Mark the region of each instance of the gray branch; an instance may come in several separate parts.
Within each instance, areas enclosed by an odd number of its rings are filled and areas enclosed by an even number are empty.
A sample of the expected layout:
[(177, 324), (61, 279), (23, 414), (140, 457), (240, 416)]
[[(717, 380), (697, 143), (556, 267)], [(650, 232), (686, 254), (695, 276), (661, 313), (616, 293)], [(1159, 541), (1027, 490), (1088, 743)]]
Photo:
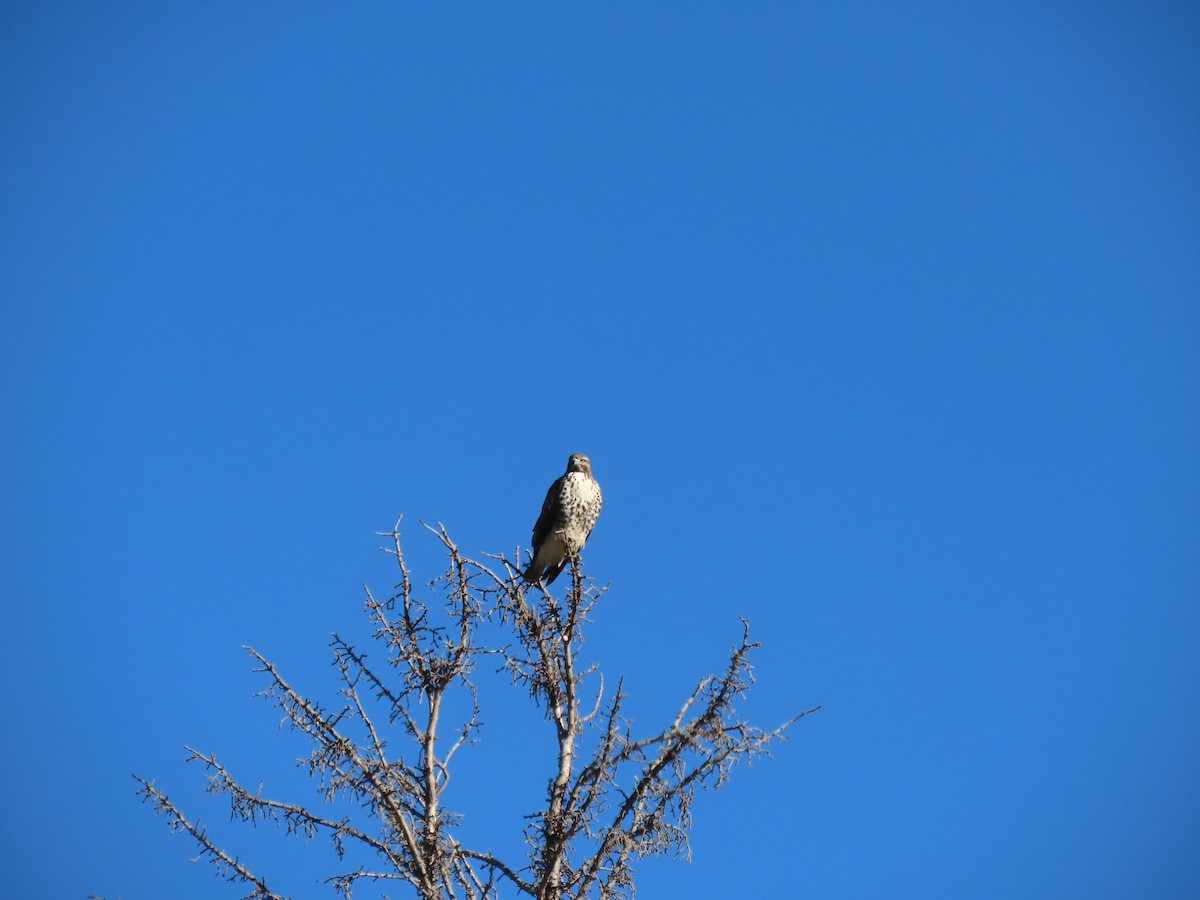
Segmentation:
[[(581, 656), (586, 628), (605, 590), (584, 575), (579, 557), (572, 558), (570, 586), (561, 598), (519, 579), (520, 558), (490, 557), (498, 566), (464, 557), (443, 526), (427, 527), (447, 552), (448, 569), (430, 585), (441, 590), (444, 601), (432, 606), (415, 591), (401, 547), (398, 520), (385, 549), (401, 572), (395, 595), (381, 601), (366, 588), (364, 608), (387, 667), (369, 667), (365, 654), (335, 634), (329, 644), (341, 685), (342, 704), (329, 710), (298, 691), (257, 649), (245, 648), (268, 681), (260, 693), (283, 711), (283, 721), (306, 736), (311, 748), (302, 761), (327, 806), (351, 801), (347, 815), (324, 815), (303, 804), (269, 798), (244, 787), (212, 754), (189, 748), (189, 760), (204, 766), (210, 794), (227, 796), (235, 819), (255, 825), (267, 821), (302, 839), (324, 834), (341, 860), (355, 847), (375, 860), (329, 876), (325, 881), (345, 900), (358, 882), (406, 884), (422, 900), (498, 900), (502, 885), (535, 900), (633, 897), (635, 861), (652, 855), (690, 856), (691, 807), (696, 787), (721, 787), (738, 764), (766, 754), (804, 712), (769, 730), (748, 723), (735, 708), (753, 683), (748, 623), (720, 673), (701, 678), (666, 729), (636, 738), (623, 714), (624, 678), (606, 699), (602, 674)], [(519, 864), (462, 844), (456, 833), (460, 818), (441, 803), (457, 752), (478, 740), (480, 708), (472, 674), (489, 653), (545, 715), (545, 739), (555, 751), (544, 800), (526, 828), (529, 857)], [(277, 896), (239, 860), (218, 847), (198, 823), (194, 825), (149, 782), (139, 777), (140, 793), (166, 818), (171, 830), (188, 833), (222, 876), (253, 888), (244, 900), (272, 900)], [(444, 699), (452, 691), (469, 698), (471, 714), (449, 734), (443, 722)], [(481, 625), (491, 622), (509, 630), (511, 641), (501, 646), (483, 646), (475, 637)], [(365, 810), (376, 826), (355, 822), (355, 810)]]

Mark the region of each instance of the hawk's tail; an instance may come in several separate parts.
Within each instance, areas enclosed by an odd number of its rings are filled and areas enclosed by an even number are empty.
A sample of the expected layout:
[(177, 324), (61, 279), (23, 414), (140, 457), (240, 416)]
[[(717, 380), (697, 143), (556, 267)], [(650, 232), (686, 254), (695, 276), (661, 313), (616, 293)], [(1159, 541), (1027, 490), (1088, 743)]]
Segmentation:
[(524, 582), (531, 585), (540, 581), (544, 586), (549, 586), (561, 574), (567, 562), (566, 558), (558, 564), (553, 566), (537, 567), (535, 561), (531, 561), (528, 567), (522, 575)]

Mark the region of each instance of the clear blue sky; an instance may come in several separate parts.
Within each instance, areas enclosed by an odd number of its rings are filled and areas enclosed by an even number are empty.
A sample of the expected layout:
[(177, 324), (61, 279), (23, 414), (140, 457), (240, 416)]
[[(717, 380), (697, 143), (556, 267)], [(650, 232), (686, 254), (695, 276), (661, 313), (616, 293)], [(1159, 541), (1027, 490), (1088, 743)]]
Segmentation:
[[(639, 897), (1195, 898), (1200, 884), (1200, 12), (1189, 2), (552, 4), (8, 3), (0, 19), (0, 285), (2, 317), (4, 705), (2, 859), (8, 897), (236, 898), (134, 795), (133, 771), (150, 777), (283, 891), (313, 897), (313, 851), (232, 825), (182, 760), (184, 742), (218, 752), (245, 780), (291, 800), (311, 796), (289, 761), (305, 749), (260, 699), (242, 643), (272, 656), (294, 682), (333, 704), (328, 633), (362, 634), (361, 583), (386, 593), (394, 577), (375, 535), (402, 514), (419, 577), (432, 577), (438, 557), (416, 521), (443, 520), (467, 552), (509, 551), (526, 542), (545, 489), (573, 450), (590, 453), (607, 502), (585, 558), (591, 574), (611, 584), (587, 649), (610, 675), (624, 674), (639, 722), (653, 728), (736, 640), (743, 615), (763, 642), (750, 714), (765, 725), (820, 702), (776, 755), (695, 804), (694, 861), (643, 866)], [(527, 770), (551, 749), (521, 693), (495, 692), (452, 799), (482, 843), (508, 848), (543, 787)]]

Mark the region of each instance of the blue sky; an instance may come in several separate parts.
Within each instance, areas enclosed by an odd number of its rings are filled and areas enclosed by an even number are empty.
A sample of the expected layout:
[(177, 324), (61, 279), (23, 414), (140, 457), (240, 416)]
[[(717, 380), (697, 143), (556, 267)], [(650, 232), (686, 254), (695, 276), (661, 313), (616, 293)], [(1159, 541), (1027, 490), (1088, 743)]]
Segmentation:
[[(742, 615), (762, 642), (748, 715), (765, 725), (820, 703), (775, 755), (696, 803), (692, 861), (644, 864), (639, 896), (1192, 898), (1200, 881), (1200, 302), (1200, 13), (1189, 3), (762, 4), (8, 4), (0, 31), (0, 261), (2, 314), (5, 697), (3, 867), (12, 897), (236, 897), (133, 794), (132, 771), (150, 777), (281, 890), (310, 897), (326, 851), (233, 826), (183, 761), (183, 743), (218, 752), (243, 779), (292, 800), (311, 796), (291, 761), (305, 749), (261, 700), (241, 644), (261, 649), (298, 685), (333, 703), (328, 634), (362, 635), (361, 584), (385, 593), (395, 579), (376, 537), (399, 517), (420, 578), (433, 577), (439, 558), (417, 520), (443, 521), (467, 553), (509, 551), (526, 542), (544, 492), (573, 450), (590, 454), (607, 503), (585, 557), (591, 575), (611, 584), (586, 648), (611, 676), (624, 675), (637, 721), (654, 728), (737, 640)], [(549, 738), (519, 693), (489, 688), (482, 743), (465, 758), (455, 804), (482, 843), (515, 849), (522, 815), (538, 805)]]

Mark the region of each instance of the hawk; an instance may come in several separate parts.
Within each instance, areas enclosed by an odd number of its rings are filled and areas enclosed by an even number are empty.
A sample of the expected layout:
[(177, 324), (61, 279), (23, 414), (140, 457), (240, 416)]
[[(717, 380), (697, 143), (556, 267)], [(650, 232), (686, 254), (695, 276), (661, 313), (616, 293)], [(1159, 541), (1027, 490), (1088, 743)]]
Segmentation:
[(545, 585), (552, 583), (573, 555), (581, 551), (600, 513), (602, 502), (600, 486), (592, 476), (590, 460), (585, 454), (575, 453), (569, 457), (566, 472), (555, 481), (548, 490), (541, 512), (533, 528), (532, 537), (533, 556), (530, 564), (523, 574), (523, 579), (530, 584), (540, 581)]

